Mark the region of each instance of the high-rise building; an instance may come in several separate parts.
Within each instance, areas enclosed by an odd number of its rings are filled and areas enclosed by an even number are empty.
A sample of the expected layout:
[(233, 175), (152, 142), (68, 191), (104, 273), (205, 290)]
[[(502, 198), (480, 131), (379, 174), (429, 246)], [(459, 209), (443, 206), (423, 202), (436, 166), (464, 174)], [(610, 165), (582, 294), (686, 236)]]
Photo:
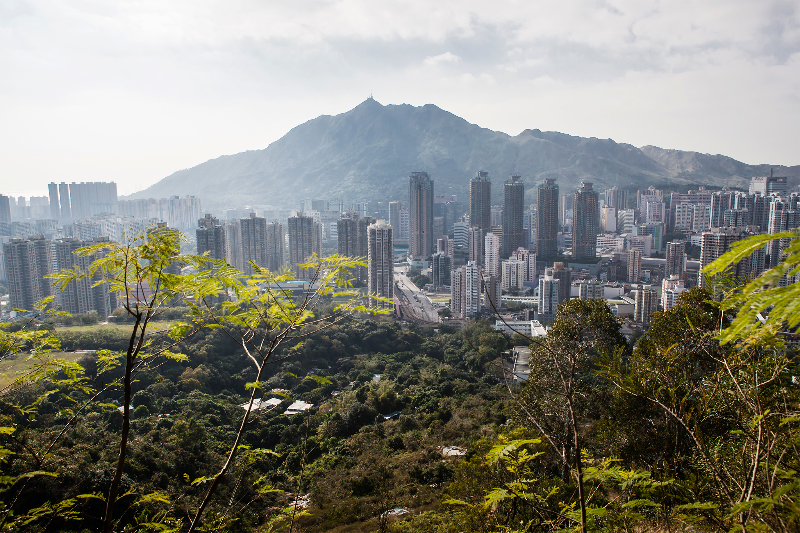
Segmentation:
[(467, 264), (451, 272), (451, 314), (456, 317), (465, 318), (477, 315), (480, 311), (481, 299), (481, 277), (479, 271), (479, 267), (473, 261), (469, 261)]
[(0, 223), (11, 223), (12, 219), (11, 208), (11, 203), (12, 199), (5, 195), (0, 195)]
[(502, 223), (503, 229), (503, 257), (507, 257), (518, 248), (522, 246), (527, 246), (524, 236), (523, 227), (524, 197), (524, 184), (519, 175), (514, 175), (504, 182), (503, 211), (503, 219)]
[(451, 316), (458, 318), (464, 318), (464, 313), (463, 309), (464, 305), (464, 278), (463, 265), (462, 267), (456, 268), (451, 272), (451, 291), (450, 308)]
[(673, 241), (667, 244), (666, 252), (665, 271), (664, 275), (666, 280), (667, 279), (675, 275), (678, 279), (682, 279), (685, 271), (685, 243), (681, 241)]
[(544, 323), (548, 323), (555, 320), (558, 306), (560, 301), (559, 294), (560, 284), (554, 277), (554, 272), (552, 268), (546, 268), (544, 276), (539, 279), (538, 296), (537, 309), (538, 307), (538, 320)]
[(523, 276), (523, 282), (536, 282), (538, 279), (538, 273), (536, 264), (537, 258), (537, 254), (527, 249), (520, 247), (512, 254), (512, 258), (522, 261), (524, 265)]
[(640, 279), (641, 274), (642, 252), (637, 249), (632, 249), (628, 251), (628, 254), (627, 281), (633, 283), (638, 283)]
[(572, 273), (572, 269), (565, 266), (563, 262), (554, 262), (552, 270), (552, 275), (559, 285), (558, 304), (570, 299), (570, 289), (572, 281), (571, 275)]
[(399, 239), (399, 235), (401, 224), (400, 218), (400, 214), (402, 209), (402, 202), (398, 201), (389, 202), (389, 224), (392, 226), (395, 240)]
[(409, 212), (407, 207), (400, 208), (400, 223), (398, 240), (408, 243), (409, 235)]
[(62, 181), (58, 186), (59, 197), (60, 203), (60, 209), (61, 219), (68, 219), (72, 218), (72, 214), (70, 198), (69, 185)]
[(198, 220), (198, 227), (196, 231), (197, 253), (201, 255), (207, 253), (210, 258), (226, 260), (227, 256), (226, 238), (225, 229), (218, 219), (210, 214), (205, 214), (204, 218)]
[(559, 226), (559, 188), (554, 179), (546, 179), (544, 183), (539, 185), (537, 189), (537, 216), (538, 220), (537, 229), (537, 254), (541, 257), (552, 257), (558, 254), (557, 237)]
[(614, 209), (615, 213), (621, 209), (628, 209), (629, 190), (618, 189), (616, 185), (611, 188), (605, 191), (605, 205)]
[(276, 273), (282, 271), (286, 264), (286, 243), (285, 238), (286, 234), (284, 225), (276, 219), (266, 225), (266, 245), (267, 267), (271, 272)]
[(672, 225), (673, 229), (686, 232), (692, 231), (694, 210), (697, 206), (687, 203), (681, 203), (671, 208), (673, 218)]
[(488, 172), (480, 171), (470, 181), (469, 195), (470, 199), (469, 213), (471, 226), (480, 228), (485, 231), (488, 231), (491, 225), (491, 182), (488, 176)]
[(450, 254), (450, 242), (449, 237), (445, 235), (438, 239), (437, 240), (436, 253), (443, 253), (449, 256)]
[(299, 212), (297, 216), (288, 218), (289, 252), (289, 266), (293, 271), (297, 279), (311, 279), (316, 275), (314, 271), (301, 268), (298, 264), (305, 263), (315, 252), (319, 257), (321, 254), (321, 226), (311, 217), (305, 216)]
[(466, 222), (455, 222), (453, 228), (454, 235), (453, 238), (453, 245), (457, 247), (467, 248), (469, 245), (469, 224)]
[[(358, 257), (368, 258), (368, 252), (369, 240), (368, 228), (377, 220), (368, 216), (360, 218), (357, 222), (357, 230), (358, 248), (355, 255)], [(364, 285), (368, 285), (368, 268), (366, 267), (360, 266), (356, 268), (356, 278)]]
[(634, 321), (645, 325), (650, 324), (651, 316), (658, 311), (658, 296), (657, 291), (647, 284), (635, 290), (631, 291), (635, 301), (634, 314)]
[(347, 215), (337, 221), (337, 232), (338, 254), (350, 257), (357, 257), (360, 250), (358, 236), (358, 220), (356, 215), (351, 216)]
[(675, 306), (680, 296), (686, 289), (684, 280), (674, 275), (665, 277), (662, 282), (662, 287), (661, 304), (664, 310), (667, 311)]
[[(434, 244), (441, 237), (445, 234), (444, 227), (444, 217), (438, 216), (434, 216), (433, 221), (433, 232)], [(435, 245), (433, 250), (435, 253), (436, 247), (435, 249)]]
[(641, 213), (645, 208), (645, 204), (650, 201), (657, 202), (663, 202), (663, 191), (656, 189), (652, 186), (645, 190), (637, 190), (637, 200), (636, 207)]
[(750, 194), (757, 193), (763, 197), (767, 197), (776, 194), (780, 196), (785, 196), (788, 190), (787, 181), (787, 177), (774, 177), (770, 171), (770, 176), (766, 177), (752, 177), (749, 189)]
[[(56, 300), (61, 310), (71, 313), (87, 313), (94, 311), (104, 318), (110, 315), (117, 306), (116, 293), (110, 292), (108, 284), (94, 285), (101, 280), (101, 273), (97, 273), (92, 277), (71, 281), (62, 289), (56, 288)], [(60, 270), (77, 268), (87, 273), (91, 264), (96, 259), (102, 257), (102, 253), (94, 256), (81, 256), (75, 253), (80, 248), (108, 241), (107, 237), (91, 241), (83, 241), (73, 238), (64, 238), (54, 243), (56, 269)]]
[(117, 193), (117, 186), (115, 182), (86, 182), (76, 183), (74, 182), (69, 185), (69, 194), (68, 198), (71, 206), (71, 213), (73, 218), (87, 218), (93, 215), (106, 212), (107, 213), (114, 212), (118, 198)]
[(572, 255), (574, 259), (596, 258), (596, 250), (598, 215), (598, 193), (592, 189), (592, 182), (582, 182), (581, 187), (574, 193), (573, 208), (573, 250)]
[(692, 232), (701, 232), (708, 231), (711, 226), (711, 205), (709, 204), (693, 205), (692, 226)]
[(608, 206), (604, 206), (600, 208), (601, 227), (601, 231), (605, 233), (614, 233), (617, 231), (616, 216), (616, 209)]
[(242, 255), (244, 266), (244, 272), (251, 275), (254, 271), (250, 263), (251, 261), (261, 268), (267, 268), (266, 218), (257, 217), (255, 213), (250, 213), (249, 217), (240, 219), (240, 224)]
[(495, 233), (487, 233), (484, 239), (484, 264), (486, 272), (488, 276), (493, 276), (499, 279), (501, 274), (500, 272), (501, 254), (501, 240)]
[[(767, 230), (769, 234), (773, 234), (793, 230), (800, 227), (800, 196), (794, 195), (781, 197), (777, 196), (771, 198), (769, 210)], [(784, 258), (783, 251), (790, 243), (790, 239), (779, 239), (770, 242), (768, 246), (770, 257), (770, 267), (774, 267), (781, 263)]]
[[(702, 234), (700, 265), (701, 270), (728, 251), (733, 243), (752, 235), (746, 228), (711, 228), (711, 230)], [(765, 254), (763, 248), (757, 250), (750, 256), (743, 259), (730, 269), (730, 274), (735, 278), (753, 278), (760, 274), (764, 269)], [(698, 281), (698, 286), (703, 287), (707, 285), (705, 276), (701, 276)]]
[(484, 281), (484, 298), (483, 305), (487, 312), (492, 313), (497, 313), (502, 307), (501, 297), (502, 291), (502, 285), (499, 277), (489, 276)]
[(469, 261), (474, 261), (477, 265), (481, 266), (485, 264), (484, 247), (485, 232), (479, 228), (473, 227), (469, 229), (468, 239), (469, 255)]
[(524, 242), (523, 246), (526, 248), (536, 247), (536, 229), (537, 219), (536, 206), (532, 205), (530, 209), (523, 212), (523, 236)]
[(631, 209), (626, 210), (619, 210), (617, 213), (617, 228), (619, 232), (624, 233), (632, 233), (635, 226), (635, 210)]
[(225, 225), (226, 257), (228, 264), (241, 271), (245, 269), (242, 241), (241, 224), (241, 220), (232, 220)]
[(649, 200), (643, 203), (641, 215), (642, 222), (649, 225), (654, 224), (663, 224), (667, 222), (666, 213), (665, 202)]
[(573, 204), (574, 194), (565, 194), (559, 197), (559, 223), (566, 228), (563, 229), (566, 231), (571, 231), (573, 215)]
[(434, 248), (433, 229), (433, 207), (434, 183), (426, 172), (413, 172), (409, 179), (409, 253), (412, 258), (424, 260), (432, 254)]
[(514, 290), (519, 290), (523, 288), (523, 283), (525, 279), (525, 264), (523, 261), (516, 259), (511, 259), (502, 261), (501, 269), (502, 279), (502, 289), (507, 291)]
[(445, 253), (438, 252), (432, 255), (431, 270), (431, 274), (432, 283), (435, 288), (448, 287), (451, 285), (451, 266), (452, 264), (451, 257)]
[(393, 228), (383, 220), (379, 220), (368, 227), (368, 293), (370, 297), (370, 304), (379, 307), (393, 307), (392, 303), (378, 301), (375, 296), (392, 299), (394, 295), (393, 264)]
[(35, 304), (40, 300), (53, 294), (52, 282), (44, 277), (53, 272), (52, 241), (41, 236), (32, 236), (26, 239), (13, 239), (3, 244), (3, 250), (11, 307), (16, 309), (33, 310)]
[(611, 260), (608, 266), (607, 275), (607, 281), (612, 282), (618, 282), (627, 281), (627, 270), (628, 256), (627, 252), (616, 252), (611, 254)]
[(58, 191), (58, 185), (55, 183), (48, 184), (49, 201), (50, 213), (50, 217), (55, 220), (60, 220), (60, 213)]
[(724, 190), (712, 193), (710, 207), (710, 228), (723, 227), (724, 219), (724, 214), (726, 210), (731, 209), (735, 203), (736, 192)]

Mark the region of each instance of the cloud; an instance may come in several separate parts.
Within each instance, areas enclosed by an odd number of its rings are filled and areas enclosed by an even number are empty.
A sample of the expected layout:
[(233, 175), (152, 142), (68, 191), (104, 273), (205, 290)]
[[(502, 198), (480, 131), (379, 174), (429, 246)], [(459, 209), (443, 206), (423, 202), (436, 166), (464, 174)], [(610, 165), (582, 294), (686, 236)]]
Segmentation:
[(287, 3), (256, 0), (141, 0), (115, 3), (102, 0), (10, 0), (0, 3), (0, 158), (5, 162), (0, 187), (62, 179), (96, 180), (114, 177), (144, 186), (173, 171), (221, 154), (264, 147), (292, 127), (317, 115), (345, 112), (372, 92), (381, 103), (435, 104), (480, 125), (514, 134), (529, 126), (607, 137), (638, 144), (685, 148), (690, 141), (705, 145), (690, 148), (722, 153), (753, 162), (770, 161), (797, 164), (797, 118), (800, 114), (800, 11), (795, 0), (660, 0), (454, 1), (295, 0)]
[(445, 53), (434, 56), (429, 56), (424, 59), (423, 63), (428, 66), (436, 66), (442, 64), (453, 64), (457, 63), (461, 61), (460, 57), (449, 52), (445, 52)]

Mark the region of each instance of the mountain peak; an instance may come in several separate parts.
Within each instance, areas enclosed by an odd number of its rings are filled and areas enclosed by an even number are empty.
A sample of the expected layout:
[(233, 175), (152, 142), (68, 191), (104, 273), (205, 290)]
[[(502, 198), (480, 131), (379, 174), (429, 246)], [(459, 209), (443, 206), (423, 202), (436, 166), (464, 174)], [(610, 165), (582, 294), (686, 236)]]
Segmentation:
[(371, 94), (369, 97), (355, 107), (353, 110), (359, 109), (376, 108), (383, 108), (384, 106), (374, 99), (374, 98)]
[[(642, 150), (610, 140), (592, 139), (536, 129), (527, 129), (515, 137), (480, 127), (434, 105), (383, 105), (370, 96), (352, 109), (335, 116), (324, 115), (296, 127), (266, 148), (218, 158), (173, 174), (145, 190), (134, 194), (132, 198), (165, 197), (190, 194), (201, 197), (205, 212), (248, 206), (294, 207), (305, 198), (323, 198), (348, 202), (370, 200), (405, 200), (408, 186), (407, 177), (411, 171), (424, 170), (435, 180), (438, 194), (456, 194), (462, 202), (468, 197), (469, 180), (478, 170), (486, 170), (493, 176), (521, 175), (527, 186), (527, 201), (535, 201), (535, 184), (545, 178), (557, 177), (565, 192), (585, 180), (593, 182), (598, 189), (615, 184), (622, 188), (633, 188), (670, 182), (675, 185), (692, 185), (699, 183), (744, 186), (751, 176), (763, 175), (763, 169), (718, 156), (708, 156), (690, 167), (676, 157), (665, 157), (655, 149)], [(800, 171), (798, 167), (775, 169), (792, 178), (793, 186)], [(493, 187), (493, 197), (502, 198), (502, 184), (498, 181)]]

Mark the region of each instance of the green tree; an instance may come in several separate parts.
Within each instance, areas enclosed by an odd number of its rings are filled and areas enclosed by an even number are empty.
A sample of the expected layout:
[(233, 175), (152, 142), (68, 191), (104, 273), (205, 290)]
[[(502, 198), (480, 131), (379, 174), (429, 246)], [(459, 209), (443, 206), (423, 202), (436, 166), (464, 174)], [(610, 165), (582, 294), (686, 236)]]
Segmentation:
[(63, 290), (70, 282), (86, 278), (95, 280), (94, 287), (105, 287), (116, 295), (126, 313), (133, 321), (125, 351), (102, 350), (97, 360), (104, 371), (122, 365), (122, 376), (112, 384), (122, 390), (122, 421), (116, 465), (106, 497), (103, 530), (110, 533), (113, 529), (116, 504), (127, 456), (131, 427), (131, 402), (135, 375), (165, 359), (186, 362), (187, 356), (171, 351), (181, 341), (199, 331), (203, 325), (199, 320), (193, 323), (181, 322), (173, 325), (166, 331), (154, 331), (151, 323), (170, 308), (183, 303), (188, 295), (201, 299), (218, 293), (204, 281), (201, 275), (183, 275), (172, 273), (177, 265), (177, 271), (186, 260), (179, 255), (182, 234), (176, 230), (160, 226), (137, 235), (124, 244), (110, 241), (79, 249), (76, 253), (82, 256), (98, 256), (85, 271), (77, 266), (53, 275), (56, 285)]
[(581, 458), (582, 440), (581, 429), (587, 416), (596, 409), (603, 390), (594, 374), (601, 357), (614, 353), (628, 353), (627, 341), (621, 333), (619, 323), (602, 300), (570, 300), (559, 305), (556, 321), (545, 337), (532, 339), (529, 377), (517, 403), (519, 420), (536, 428), (550, 445), (563, 465), (565, 482), (571, 473), (577, 486), (581, 529), (586, 532), (587, 523), (586, 502)]
[[(201, 270), (195, 283), (197, 287), (191, 306), (194, 320), (210, 328), (221, 330), (239, 346), (256, 370), (255, 381), (247, 384), (249, 399), (234, 441), (224, 463), (215, 474), (202, 478), (199, 482), (208, 482), (209, 486), (191, 521), (189, 533), (200, 526), (203, 515), (213, 495), (236, 459), (256, 402), (264, 392), (266, 385), (263, 376), (266, 368), (286, 344), (289, 348), (287, 355), (302, 348), (307, 338), (333, 326), (355, 313), (389, 313), (387, 308), (369, 308), (362, 305), (360, 291), (353, 289), (351, 273), (356, 266), (366, 266), (360, 261), (337, 255), (320, 258), (313, 256), (299, 266), (309, 272), (310, 289), (298, 297), (281, 286), (293, 278), (292, 272), (272, 273), (251, 262), (254, 273), (246, 277), (239, 271), (224, 262), (203, 257), (190, 258)], [(315, 316), (314, 308), (335, 294), (338, 302), (330, 315)], [(236, 297), (215, 308), (209, 303), (208, 295), (232, 294)], [(326, 379), (310, 374), (307, 378), (323, 383), (331, 383)]]

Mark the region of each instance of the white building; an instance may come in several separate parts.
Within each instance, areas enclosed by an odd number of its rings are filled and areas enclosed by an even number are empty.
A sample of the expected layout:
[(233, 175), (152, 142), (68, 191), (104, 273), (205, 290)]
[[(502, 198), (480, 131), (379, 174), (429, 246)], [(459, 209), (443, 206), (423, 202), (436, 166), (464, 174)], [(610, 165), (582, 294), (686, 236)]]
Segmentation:
[(603, 299), (604, 293), (603, 285), (599, 281), (591, 280), (582, 280), (578, 285), (578, 296), (580, 300), (599, 299)]
[(668, 279), (664, 279), (662, 282), (662, 287), (661, 304), (664, 310), (666, 311), (672, 308), (676, 304), (679, 297), (686, 289), (683, 280), (678, 278), (678, 276), (672, 276)]
[(708, 231), (711, 226), (711, 206), (706, 204), (704, 205), (697, 205), (693, 206), (693, 215), (692, 232), (699, 232)]
[(649, 225), (656, 224), (665, 224), (665, 205), (663, 201), (656, 201), (648, 200), (642, 210), (642, 216), (643, 224)]
[(480, 312), (481, 302), (481, 282), (479, 268), (474, 261), (470, 261), (465, 265), (452, 271), (451, 276), (451, 305), (450, 309), (453, 316), (459, 318), (465, 318), (473, 316)]
[(536, 337), (545, 336), (547, 332), (545, 327), (537, 320), (496, 320), (494, 329), (513, 335), (515, 332), (528, 337)]
[(693, 226), (694, 214), (696, 206), (688, 203), (682, 203), (677, 205), (676, 205), (674, 210), (675, 214), (674, 229), (682, 231), (692, 231)]
[(538, 311), (539, 319), (546, 322), (554, 320), (556, 316), (557, 307), (559, 303), (559, 284), (560, 280), (554, 279), (552, 268), (546, 268), (544, 276), (539, 279), (538, 296)]
[(510, 259), (502, 262), (502, 289), (507, 291), (512, 290), (519, 290), (523, 288), (523, 283), (525, 280), (525, 263), (522, 261), (514, 259)]
[(612, 207), (604, 206), (600, 208), (601, 226), (601, 231), (609, 233), (613, 233), (617, 231), (616, 216), (616, 208)]
[(536, 282), (538, 279), (538, 273), (536, 265), (537, 258), (537, 254), (525, 248), (520, 247), (512, 255), (512, 259), (516, 259), (522, 261), (524, 264), (524, 269), (523, 282)]
[(499, 279), (501, 275), (500, 268), (501, 264), (501, 254), (500, 254), (502, 239), (494, 233), (487, 233), (484, 238), (484, 260), (487, 276), (493, 276)]
[(624, 251), (625, 247), (625, 237), (620, 235), (612, 234), (601, 234), (597, 236), (597, 250)]
[(617, 231), (624, 233), (632, 233), (635, 225), (635, 211), (632, 209), (620, 209), (617, 213)]
[(454, 234), (453, 241), (454, 246), (464, 248), (468, 247), (469, 243), (469, 224), (466, 222), (455, 222), (453, 225), (453, 230)]

